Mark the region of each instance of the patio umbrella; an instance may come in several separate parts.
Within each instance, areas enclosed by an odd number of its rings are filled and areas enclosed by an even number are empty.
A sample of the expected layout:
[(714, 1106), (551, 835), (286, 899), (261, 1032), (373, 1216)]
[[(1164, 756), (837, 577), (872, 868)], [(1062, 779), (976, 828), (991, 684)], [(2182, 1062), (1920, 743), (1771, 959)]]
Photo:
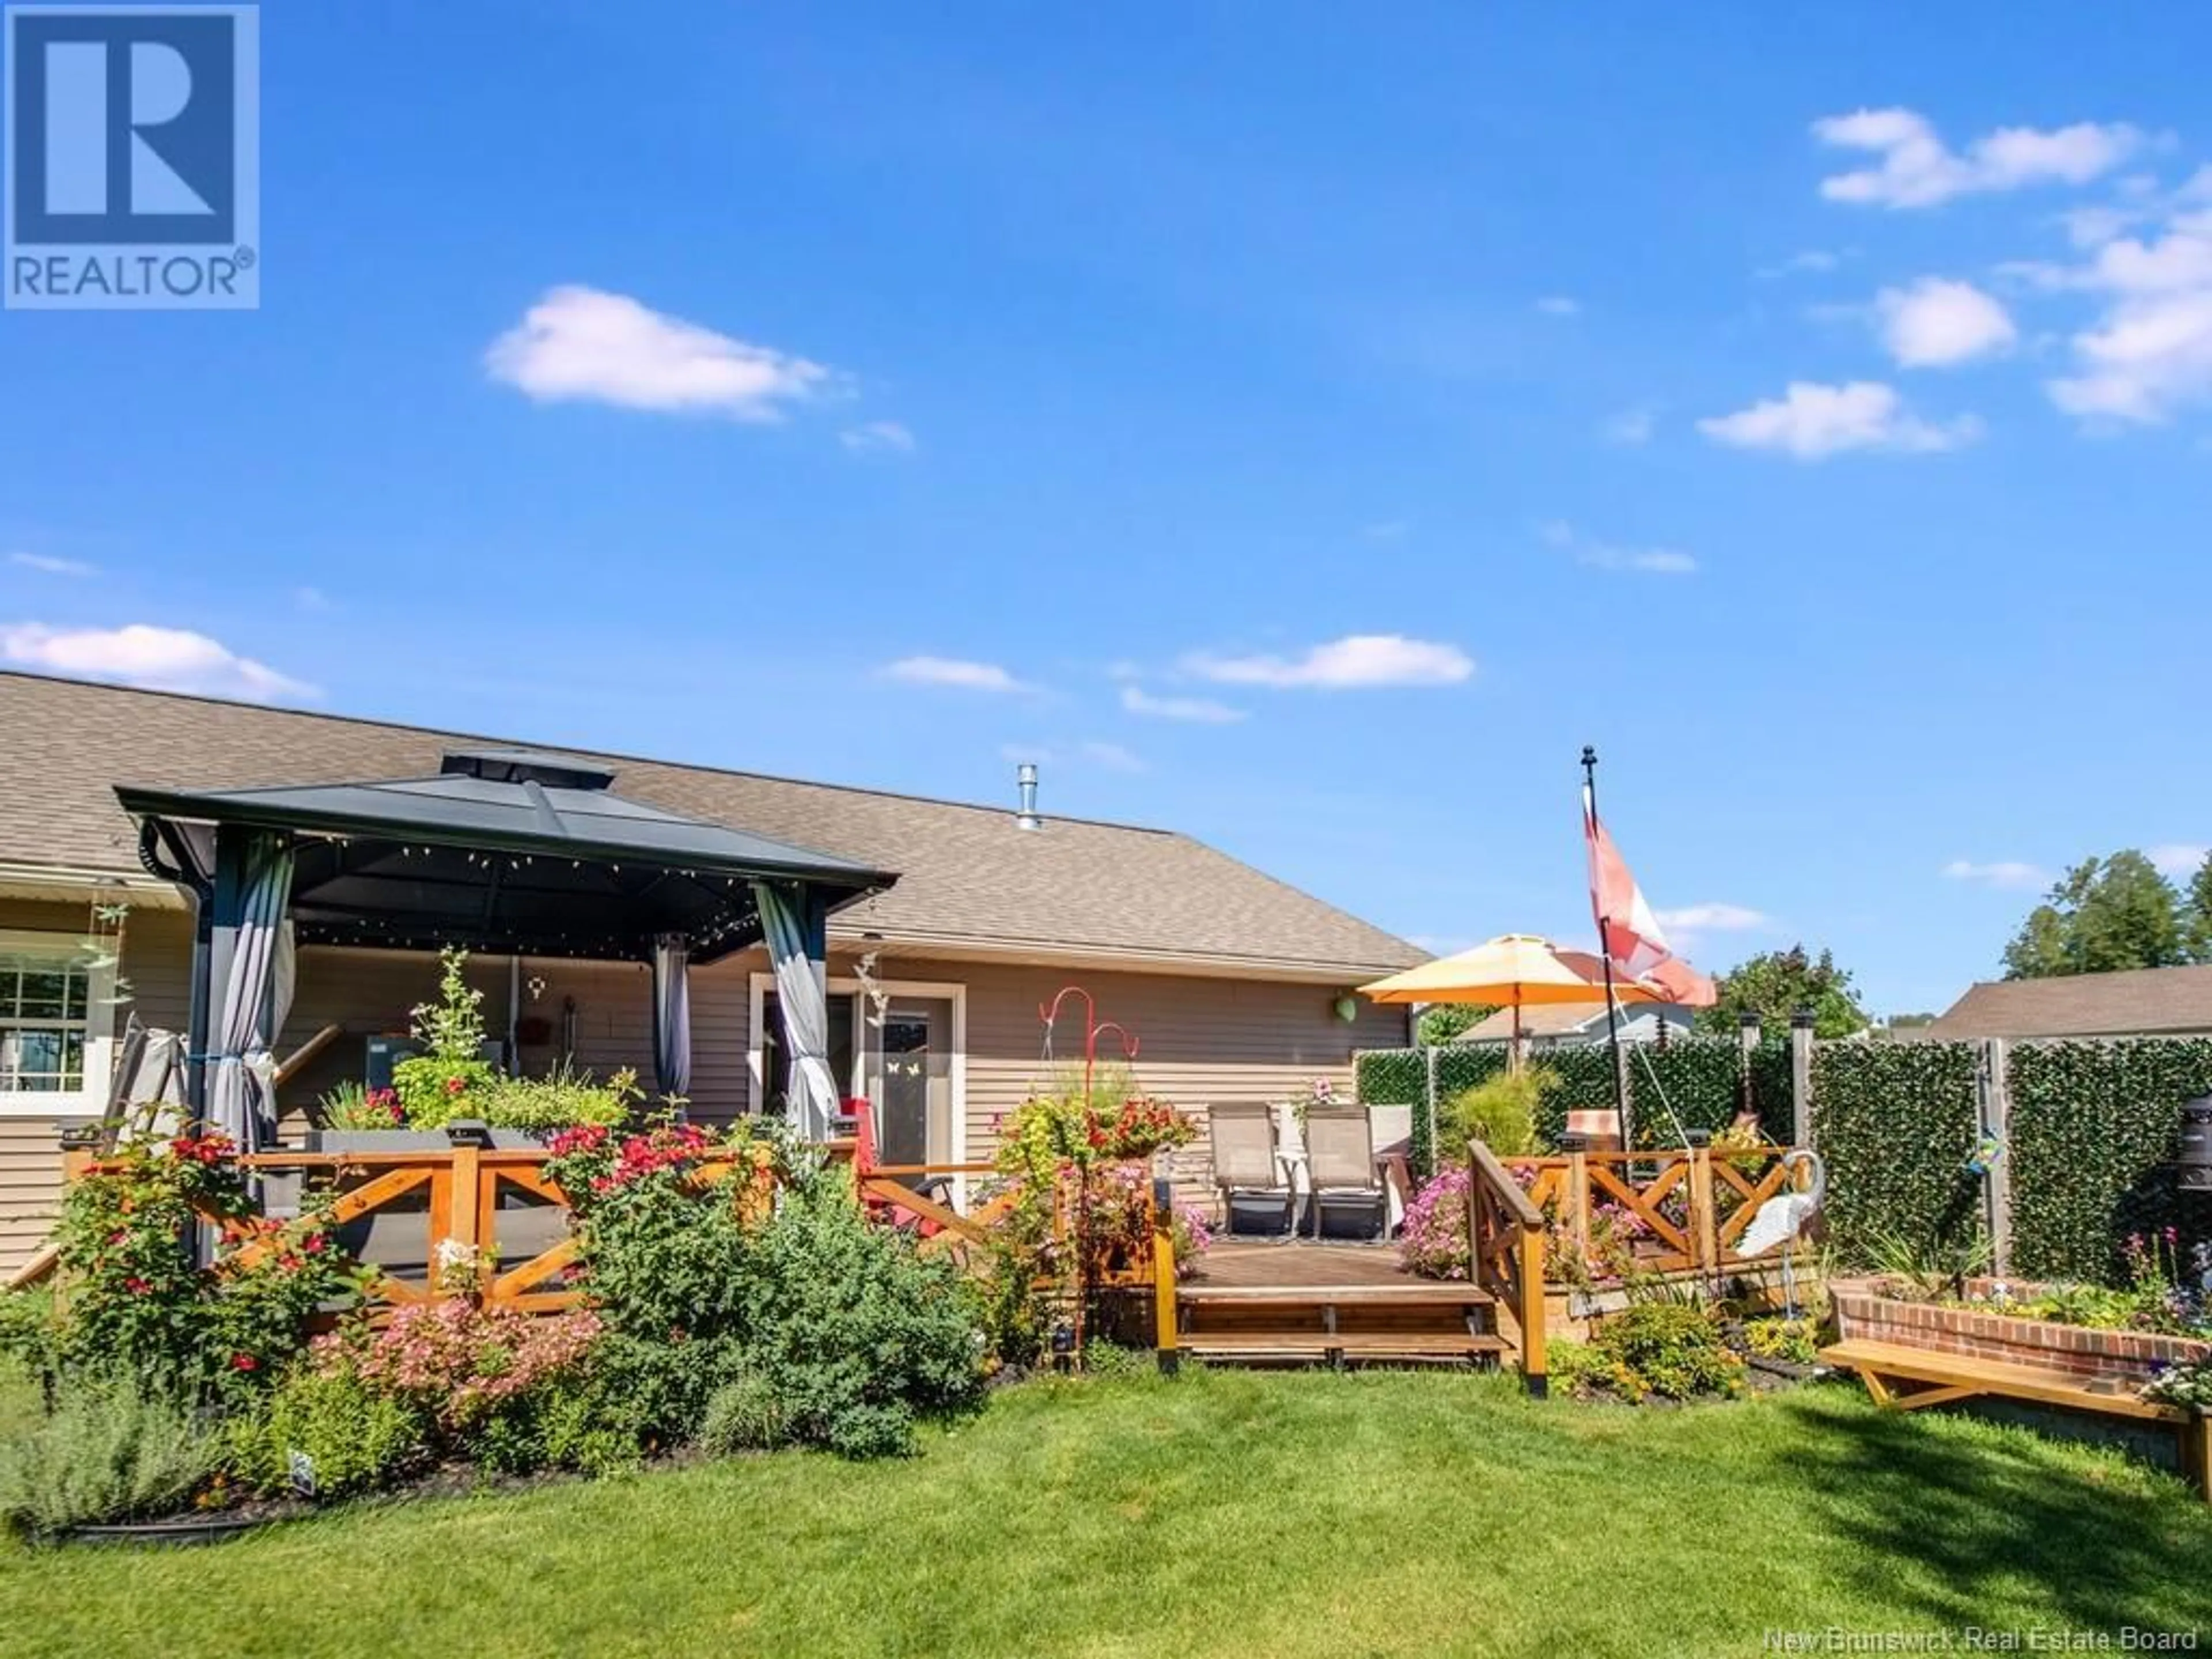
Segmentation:
[[(1361, 988), (1362, 994), (1382, 1004), (1476, 1004), (1508, 1006), (1514, 1011), (1513, 1057), (1517, 1066), (1520, 1053), (1519, 1010), (1531, 1005), (1604, 1004), (1603, 965), (1594, 954), (1562, 950), (1539, 936), (1508, 934), (1456, 955), (1438, 959)], [(1623, 1003), (1662, 1001), (1664, 994), (1638, 981), (1615, 977), (1615, 1000)]]

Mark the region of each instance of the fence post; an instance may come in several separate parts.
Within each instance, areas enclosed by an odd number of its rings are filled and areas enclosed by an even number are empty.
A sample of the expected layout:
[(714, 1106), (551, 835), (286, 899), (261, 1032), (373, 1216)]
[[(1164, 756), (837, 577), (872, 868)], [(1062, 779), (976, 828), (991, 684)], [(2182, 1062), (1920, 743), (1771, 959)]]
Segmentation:
[(1517, 1322), (1520, 1325), (1524, 1389), (1531, 1395), (1540, 1399), (1547, 1395), (1546, 1236), (1542, 1226), (1524, 1224), (1520, 1228)]
[(1155, 1176), (1152, 1189), (1152, 1243), (1154, 1283), (1155, 1344), (1158, 1366), (1162, 1374), (1175, 1375), (1179, 1368), (1178, 1336), (1178, 1304), (1172, 1228), (1172, 1189), (1168, 1177)]
[(1694, 1145), (1689, 1151), (1689, 1212), (1693, 1252), (1698, 1269), (1709, 1277), (1718, 1271), (1717, 1232), (1710, 1147)]
[(1436, 1103), (1438, 1045), (1431, 1044), (1425, 1048), (1425, 1143), (1428, 1148), (1431, 1170), (1427, 1171), (1416, 1170), (1414, 1174), (1423, 1177), (1443, 1166), (1444, 1161), (1440, 1155), (1437, 1144), (1437, 1122)]
[(1978, 1133), (1995, 1140), (2000, 1151), (1984, 1175), (1986, 1222), (1990, 1230), (1993, 1272), (2003, 1276), (2011, 1271), (2012, 1209), (2010, 1182), (2008, 1049), (2004, 1038), (1984, 1039), (1976, 1073)]
[(1792, 1146), (1810, 1146), (1813, 1139), (1812, 1115), (1812, 1060), (1814, 1039), (1814, 1017), (1810, 1010), (1800, 1010), (1791, 1014), (1790, 1032), (1792, 1100)]
[(1576, 1246), (1584, 1260), (1588, 1260), (1589, 1243), (1589, 1195), (1588, 1159), (1584, 1151), (1577, 1149), (1567, 1153), (1568, 1212), (1571, 1233)]

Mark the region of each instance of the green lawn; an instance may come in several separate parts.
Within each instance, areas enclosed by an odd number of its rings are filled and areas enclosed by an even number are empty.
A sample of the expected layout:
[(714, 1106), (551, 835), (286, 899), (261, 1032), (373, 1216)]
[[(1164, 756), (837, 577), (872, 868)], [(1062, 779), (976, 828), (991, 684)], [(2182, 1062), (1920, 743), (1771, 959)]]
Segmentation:
[(2179, 1484), (2102, 1455), (1959, 1419), (1881, 1417), (1843, 1386), (1725, 1406), (1648, 1411), (1525, 1401), (1506, 1377), (1224, 1374), (1016, 1389), (912, 1462), (858, 1466), (796, 1453), (532, 1493), (361, 1508), (200, 1551), (0, 1550), (0, 1651), (11, 1656), (178, 1656), (1024, 1655), (1756, 1654), (1766, 1628), (2160, 1627), (2212, 1632), (2212, 1516)]

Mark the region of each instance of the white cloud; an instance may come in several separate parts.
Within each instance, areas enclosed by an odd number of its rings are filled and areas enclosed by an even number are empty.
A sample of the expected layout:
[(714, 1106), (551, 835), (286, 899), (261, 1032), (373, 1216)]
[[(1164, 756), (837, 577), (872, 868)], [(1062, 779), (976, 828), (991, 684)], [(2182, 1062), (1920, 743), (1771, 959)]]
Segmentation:
[(1374, 522), (1362, 526), (1360, 532), (1364, 538), (1372, 540), (1395, 540), (1402, 538), (1412, 528), (1410, 521), (1403, 518)]
[(995, 693), (1013, 693), (1027, 689), (1005, 668), (994, 664), (918, 654), (888, 663), (880, 672), (886, 678), (907, 683)]
[(747, 422), (781, 421), (785, 406), (821, 394), (836, 384), (832, 370), (816, 363), (653, 311), (633, 298), (578, 285), (552, 289), (488, 349), (485, 366), (493, 379), (514, 386), (537, 401), (592, 400), (635, 410), (717, 414)]
[(1948, 878), (1974, 883), (2003, 890), (2034, 890), (2047, 886), (2051, 878), (2047, 872), (2028, 862), (2009, 860), (1978, 863), (1965, 860), (1954, 860), (1943, 866), (1941, 873)]
[(1881, 383), (1856, 382), (1838, 386), (1792, 381), (1781, 398), (1761, 401), (1735, 413), (1698, 421), (1698, 429), (1712, 441), (1735, 447), (1778, 451), (1807, 460), (1859, 449), (1911, 453), (1930, 453), (1954, 449), (1979, 437), (1983, 427), (1977, 417), (1964, 415), (1944, 423), (1931, 422), (1907, 411), (1894, 389)]
[(1638, 405), (1621, 410), (1608, 417), (1601, 428), (1601, 435), (1608, 442), (1626, 447), (1638, 447), (1648, 442), (1655, 431), (1656, 410), (1650, 405)]
[(2146, 855), (2160, 872), (2170, 877), (2191, 877), (2203, 865), (2208, 856), (2212, 856), (2212, 846), (2188, 843), (2172, 843), (2151, 847)]
[(2124, 124), (2079, 123), (2051, 131), (2021, 127), (1999, 129), (1974, 140), (1963, 155), (1951, 150), (1924, 116), (1900, 107), (1821, 118), (1811, 129), (1816, 139), (1830, 147), (1863, 151), (1880, 158), (1875, 166), (1824, 178), (1820, 194), (1831, 201), (1902, 209), (1931, 207), (1963, 195), (2008, 191), (2047, 183), (2084, 184), (2114, 168), (2142, 146), (2145, 138), (2138, 130)]
[(1104, 740), (1088, 740), (1079, 745), (1079, 753), (1088, 761), (1106, 769), (1127, 773), (1138, 773), (1147, 769), (1142, 759), (1124, 745)]
[(1120, 697), (1121, 707), (1131, 714), (1146, 717), (1200, 724), (1233, 724), (1247, 718), (1246, 711), (1210, 699), (1153, 696), (1134, 684), (1124, 684)]
[(15, 566), (46, 574), (76, 578), (88, 578), (99, 574), (97, 567), (84, 562), (47, 555), (16, 550), (7, 555), (7, 562)]
[(916, 441), (909, 428), (901, 422), (885, 420), (866, 422), (842, 432), (839, 439), (847, 449), (860, 453), (911, 453), (916, 448)]
[(1191, 672), (1220, 683), (1257, 685), (1279, 689), (1346, 690), (1395, 686), (1433, 686), (1462, 683), (1475, 673), (1475, 662), (1457, 647), (1395, 635), (1351, 635), (1312, 647), (1294, 659), (1269, 654), (1224, 658), (1198, 653), (1187, 661)]
[(1582, 309), (1581, 302), (1571, 297), (1563, 295), (1547, 295), (1534, 301), (1534, 309), (1543, 315), (1562, 319), (1570, 319), (1578, 315)]
[(2012, 269), (2045, 289), (2092, 292), (2103, 295), (2103, 310), (2072, 341), (2075, 372), (2048, 381), (2046, 390), (2059, 408), (2091, 422), (2160, 423), (2189, 405), (2212, 399), (2212, 213), (2196, 204), (2194, 179), (2166, 204), (2165, 222), (2148, 237), (2119, 237), (2099, 246), (2087, 264), (2074, 266), (2028, 263)]
[(1875, 301), (1884, 344), (1902, 368), (1951, 366), (2011, 347), (2018, 337), (2012, 318), (1996, 299), (1968, 283), (1928, 276), (1905, 289), (1884, 289)]
[(1615, 545), (1586, 536), (1563, 520), (1552, 520), (1539, 526), (1539, 534), (1547, 544), (1571, 553), (1579, 564), (1599, 569), (1659, 574), (1680, 575), (1694, 574), (1699, 567), (1697, 559), (1687, 552), (1661, 547), (1641, 548)]
[(1732, 903), (1716, 902), (1655, 911), (1656, 919), (1667, 929), (1704, 932), (1753, 930), (1770, 926), (1770, 918), (1756, 909)]
[(309, 699), (319, 695), (315, 688), (234, 652), (211, 638), (194, 632), (141, 623), (109, 629), (61, 629), (34, 623), (0, 625), (0, 658), (20, 665), (74, 678), (109, 681), (151, 689), (199, 693), (253, 702), (273, 702)]

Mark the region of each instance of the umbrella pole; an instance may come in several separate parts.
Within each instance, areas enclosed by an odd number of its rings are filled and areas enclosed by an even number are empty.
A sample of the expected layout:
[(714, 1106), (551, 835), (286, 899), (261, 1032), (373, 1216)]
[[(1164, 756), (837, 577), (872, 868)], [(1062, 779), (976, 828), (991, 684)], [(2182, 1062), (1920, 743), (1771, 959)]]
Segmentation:
[(1509, 1048), (1509, 1074), (1517, 1077), (1522, 1073), (1524, 1062), (1522, 1046), (1523, 1038), (1521, 1019), (1521, 1005), (1517, 1000), (1510, 1003), (1511, 1024)]

